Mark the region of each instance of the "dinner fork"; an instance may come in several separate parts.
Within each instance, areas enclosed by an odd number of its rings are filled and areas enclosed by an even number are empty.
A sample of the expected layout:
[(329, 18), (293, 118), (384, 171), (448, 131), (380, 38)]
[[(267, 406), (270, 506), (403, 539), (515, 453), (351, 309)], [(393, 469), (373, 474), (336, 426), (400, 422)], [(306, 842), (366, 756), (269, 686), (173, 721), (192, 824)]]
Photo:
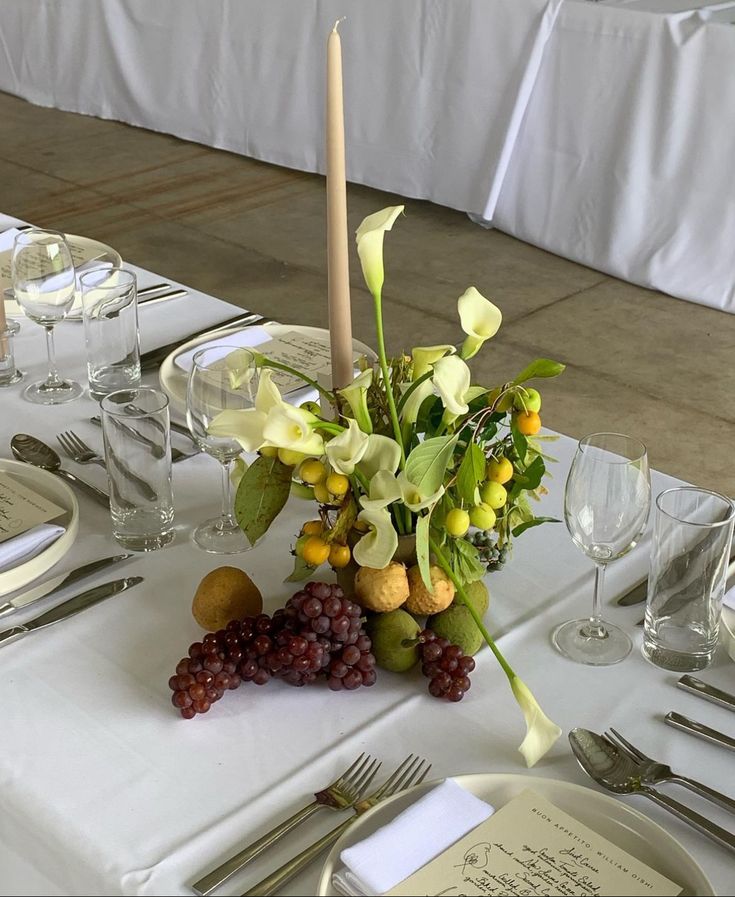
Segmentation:
[[(106, 470), (105, 460), (97, 453), (73, 431), (69, 430), (57, 435), (57, 440), (69, 458), (79, 464), (96, 464)], [(117, 461), (124, 475), (141, 491), (148, 501), (156, 501), (158, 497), (156, 492), (147, 481), (139, 476), (121, 461)]]
[(654, 785), (664, 783), (673, 783), (678, 784), (724, 808), (735, 814), (735, 800), (693, 779), (674, 773), (671, 767), (649, 757), (624, 738), (617, 730), (611, 727), (605, 734), (605, 738), (637, 765), (641, 780), (644, 784)]
[(315, 800), (301, 809), (256, 841), (249, 845), (195, 883), (192, 888), (196, 893), (205, 897), (265, 850), (279, 840), (298, 825), (320, 809), (343, 810), (355, 804), (369, 786), (382, 763), (362, 753), (352, 765), (333, 782), (324, 789), (315, 794)]
[(354, 804), (355, 814), (247, 891), (240, 897), (256, 897), (256, 895), (271, 895), (308, 865), (325, 849), (335, 843), (344, 832), (365, 812), (387, 798), (422, 782), (432, 767), (421, 757), (410, 755), (372, 795)]

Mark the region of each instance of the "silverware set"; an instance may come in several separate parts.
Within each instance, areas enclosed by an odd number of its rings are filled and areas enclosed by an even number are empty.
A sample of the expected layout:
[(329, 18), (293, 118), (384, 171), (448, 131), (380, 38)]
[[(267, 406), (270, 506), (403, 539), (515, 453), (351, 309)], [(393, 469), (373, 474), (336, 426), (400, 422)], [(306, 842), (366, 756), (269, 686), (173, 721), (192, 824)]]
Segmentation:
[(345, 772), (324, 789), (316, 793), (313, 800), (261, 838), (247, 846), (192, 885), (192, 889), (202, 897), (210, 894), (254, 859), (319, 810), (324, 809), (340, 812), (351, 809), (354, 814), (244, 893), (241, 897), (272, 894), (307, 866), (338, 839), (361, 815), (385, 799), (423, 782), (431, 767), (427, 761), (412, 754), (401, 763), (384, 783), (367, 797), (363, 797), (381, 766), (380, 762), (362, 753)]

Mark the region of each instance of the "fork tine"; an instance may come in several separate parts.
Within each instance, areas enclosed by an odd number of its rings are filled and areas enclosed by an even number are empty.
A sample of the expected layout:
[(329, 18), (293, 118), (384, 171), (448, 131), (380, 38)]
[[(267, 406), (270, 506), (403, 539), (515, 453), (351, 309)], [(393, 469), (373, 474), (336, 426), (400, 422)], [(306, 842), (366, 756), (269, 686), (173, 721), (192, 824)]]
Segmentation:
[(621, 755), (635, 764), (640, 765), (641, 761), (626, 745), (622, 743), (612, 734), (612, 729), (604, 734), (604, 739)]
[(364, 752), (359, 755), (359, 756), (348, 769), (339, 776), (329, 787), (338, 787), (344, 783), (360, 764), (366, 756)]
[(68, 431), (68, 435), (71, 439), (73, 443), (77, 448), (79, 452), (85, 452), (92, 451), (90, 448), (73, 430)]
[(628, 741), (618, 732), (614, 728), (610, 727), (610, 732), (615, 739), (639, 760), (644, 762), (650, 759)]
[(357, 783), (355, 783), (352, 789), (355, 797), (359, 798), (370, 785), (378, 771), (382, 765), (381, 761), (375, 760), (362, 777)]
[(57, 435), (57, 440), (65, 453), (69, 458), (73, 458), (75, 453), (67, 442), (65, 432)]
[(415, 758), (415, 755), (411, 754), (403, 762), (371, 797), (375, 799), (381, 799), (389, 791), (387, 791), (403, 773), (407, 766), (411, 765)]
[(395, 782), (386, 796), (391, 796), (409, 788), (413, 785), (421, 783), (431, 767), (431, 763), (424, 769), (426, 761), (418, 756), (412, 765), (397, 782)]
[(366, 755), (364, 760), (360, 766), (349, 778), (345, 778), (339, 787), (344, 790), (354, 787), (358, 781), (360, 781), (375, 762), (370, 755)]

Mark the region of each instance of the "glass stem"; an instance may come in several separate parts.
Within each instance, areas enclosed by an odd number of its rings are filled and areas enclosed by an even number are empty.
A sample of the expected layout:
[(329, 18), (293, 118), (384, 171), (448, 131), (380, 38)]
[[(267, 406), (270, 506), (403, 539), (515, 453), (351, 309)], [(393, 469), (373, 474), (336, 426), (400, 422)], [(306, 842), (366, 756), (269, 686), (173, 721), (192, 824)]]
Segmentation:
[(236, 526), (236, 522), (233, 514), (231, 472), (233, 464), (233, 460), (229, 460), (222, 463), (222, 471), (223, 475), (222, 488), (222, 515), (223, 521), (226, 521), (227, 525)]
[(595, 568), (595, 578), (593, 604), (593, 608), (589, 623), (585, 628), (584, 634), (586, 637), (602, 639), (606, 638), (608, 634), (602, 622), (601, 608), (606, 565), (601, 563), (596, 563)]
[(56, 364), (54, 337), (53, 329), (53, 325), (44, 325), (44, 329), (46, 334), (48, 361), (48, 376), (46, 382), (46, 386), (51, 388), (60, 386), (63, 382), (59, 376)]

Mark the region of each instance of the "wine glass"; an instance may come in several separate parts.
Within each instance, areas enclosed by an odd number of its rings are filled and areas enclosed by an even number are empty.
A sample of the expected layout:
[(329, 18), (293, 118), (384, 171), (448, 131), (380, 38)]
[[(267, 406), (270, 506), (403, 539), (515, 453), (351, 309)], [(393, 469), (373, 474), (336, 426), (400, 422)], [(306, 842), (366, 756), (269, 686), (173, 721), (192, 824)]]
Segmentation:
[(48, 358), (48, 374), (46, 379), (29, 385), (24, 392), (25, 399), (34, 403), (53, 405), (67, 403), (83, 394), (79, 383), (61, 378), (56, 366), (53, 329), (55, 324), (65, 318), (75, 300), (75, 270), (70, 250), (63, 234), (55, 231), (32, 228), (18, 234), (15, 238), (11, 264), (13, 291), (18, 302), (29, 318), (44, 327), (46, 334)]
[[(207, 427), (220, 412), (252, 408), (254, 403), (257, 367), (252, 353), (239, 347), (217, 345), (202, 349), (194, 355), (188, 382), (187, 397), (187, 421), (190, 432), (201, 449), (222, 464), (222, 511), (221, 516), (203, 521), (194, 532), (194, 542), (206, 551), (218, 554), (234, 554), (252, 548), (234, 517), (231, 474), (234, 461), (242, 452), (241, 445), (235, 439), (211, 436)], [(232, 366), (236, 358), (236, 371)]]
[(575, 661), (591, 665), (610, 665), (623, 660), (631, 650), (632, 642), (621, 628), (602, 620), (601, 605), (605, 569), (608, 563), (624, 555), (635, 546), (646, 526), (650, 508), (650, 480), (646, 448), (638, 439), (614, 433), (597, 433), (585, 437), (580, 441), (566, 482), (564, 505), (565, 522), (574, 542), (596, 565), (593, 611), (589, 618), (570, 621), (559, 626), (552, 635), (553, 644), (563, 654)]

